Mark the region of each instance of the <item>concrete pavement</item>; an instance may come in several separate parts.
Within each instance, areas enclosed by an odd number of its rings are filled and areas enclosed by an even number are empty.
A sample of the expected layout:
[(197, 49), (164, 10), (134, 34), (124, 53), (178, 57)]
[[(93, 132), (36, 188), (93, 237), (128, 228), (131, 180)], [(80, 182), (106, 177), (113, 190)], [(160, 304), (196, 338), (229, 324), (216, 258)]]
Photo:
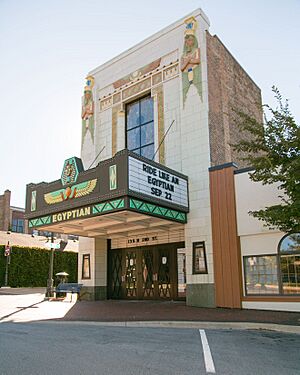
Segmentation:
[(0, 323), (7, 322), (26, 322), (39, 321), (63, 318), (74, 305), (76, 302), (76, 298), (73, 303), (65, 302), (53, 302), (45, 301), (45, 288), (34, 288), (6, 289), (0, 288)]

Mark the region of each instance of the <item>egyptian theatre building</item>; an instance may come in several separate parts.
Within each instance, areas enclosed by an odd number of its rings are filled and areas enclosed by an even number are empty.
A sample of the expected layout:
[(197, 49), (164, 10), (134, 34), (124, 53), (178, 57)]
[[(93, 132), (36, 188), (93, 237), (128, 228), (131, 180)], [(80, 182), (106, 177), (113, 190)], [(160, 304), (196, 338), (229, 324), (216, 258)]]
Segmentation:
[[(281, 295), (285, 285), (278, 281), (278, 265), (272, 256), (278, 259), (277, 246), (284, 234), (276, 232), (271, 234), (247, 214), (249, 195), (256, 195), (245, 166), (231, 146), (243, 136), (235, 123), (232, 108), (246, 111), (260, 120), (263, 116), (259, 107), (262, 92), (217, 37), (209, 33), (209, 20), (202, 10), (198, 9), (88, 73), (82, 100), (82, 133), (81, 156), (69, 158), (63, 165), (61, 177), (51, 183), (27, 184), (26, 211), (29, 227), (80, 236), (78, 274), (78, 282), (83, 284), (82, 299), (186, 300), (187, 305), (211, 307), (250, 308), (276, 308), (280, 305), (284, 309), (297, 309), (299, 298)], [(265, 194), (269, 200), (273, 200), (269, 191), (265, 193), (260, 185), (260, 199)]]

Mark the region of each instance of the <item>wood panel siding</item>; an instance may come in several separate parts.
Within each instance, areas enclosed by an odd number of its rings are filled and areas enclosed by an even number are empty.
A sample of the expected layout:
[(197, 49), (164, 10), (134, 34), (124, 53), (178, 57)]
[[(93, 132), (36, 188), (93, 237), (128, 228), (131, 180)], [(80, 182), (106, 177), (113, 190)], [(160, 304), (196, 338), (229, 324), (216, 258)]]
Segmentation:
[(212, 224), (213, 253), (216, 296), (216, 304), (219, 307), (236, 308), (241, 308), (242, 288), (242, 281), (239, 239), (237, 235), (237, 225), (234, 180), (234, 173), (235, 167), (233, 163), (223, 165), (223, 167), (210, 168), (210, 192), (211, 202)]

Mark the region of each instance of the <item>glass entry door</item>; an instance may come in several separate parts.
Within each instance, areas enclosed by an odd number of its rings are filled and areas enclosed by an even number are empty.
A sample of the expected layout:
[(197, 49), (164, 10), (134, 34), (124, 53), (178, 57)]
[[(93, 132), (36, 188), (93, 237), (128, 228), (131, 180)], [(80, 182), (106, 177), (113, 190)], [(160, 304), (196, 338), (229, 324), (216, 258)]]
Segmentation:
[(141, 251), (141, 273), (142, 283), (140, 293), (140, 298), (145, 299), (150, 298), (155, 298), (156, 294), (155, 292), (156, 286), (155, 260), (154, 252), (153, 249), (141, 248), (140, 253)]
[(123, 269), (125, 272), (124, 271), (122, 277), (123, 285), (123, 289), (125, 286), (125, 296), (129, 298), (136, 298), (138, 295), (138, 288), (137, 259), (137, 255), (136, 251), (127, 250), (124, 259), (125, 263), (125, 267), (123, 264)]
[(136, 248), (112, 250), (109, 251), (109, 298), (118, 299), (177, 299), (178, 295), (177, 262), (177, 248), (176, 244), (168, 244), (164, 245), (148, 246)]

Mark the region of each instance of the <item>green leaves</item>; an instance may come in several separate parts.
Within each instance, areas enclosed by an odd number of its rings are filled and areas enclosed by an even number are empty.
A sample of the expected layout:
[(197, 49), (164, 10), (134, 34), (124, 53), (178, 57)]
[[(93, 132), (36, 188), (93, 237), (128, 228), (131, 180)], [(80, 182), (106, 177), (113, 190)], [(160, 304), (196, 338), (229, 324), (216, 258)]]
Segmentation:
[(264, 112), (264, 123), (261, 123), (247, 114), (240, 112), (236, 112), (238, 116), (237, 124), (244, 133), (246, 137), (238, 144), (233, 146), (234, 149), (246, 156), (242, 159), (247, 161), (255, 170), (249, 175), (251, 179), (256, 182), (260, 181), (264, 184), (271, 184), (276, 183), (279, 189), (278, 194), (281, 204), (266, 208), (262, 210), (251, 212), (253, 216), (265, 222), (267, 226), (280, 229), (285, 232), (300, 232), (300, 127), (296, 122), (289, 109), (288, 101), (283, 102), (282, 96), (277, 88), (273, 87), (272, 90), (277, 101), (277, 107), (274, 109), (267, 105), (263, 106)]
[[(11, 261), (9, 268), (9, 286), (14, 287), (47, 287), (47, 282), (49, 269), (50, 255), (50, 251), (42, 249), (12, 246)], [(53, 274), (54, 282), (56, 282), (55, 278), (55, 274), (59, 272), (64, 271), (69, 274), (68, 281), (71, 282), (77, 282), (77, 262), (78, 254), (70, 252), (60, 252), (56, 251), (54, 255), (54, 270)], [(0, 246), (0, 285), (4, 285), (4, 281), (6, 260), (4, 256), (4, 246)]]

